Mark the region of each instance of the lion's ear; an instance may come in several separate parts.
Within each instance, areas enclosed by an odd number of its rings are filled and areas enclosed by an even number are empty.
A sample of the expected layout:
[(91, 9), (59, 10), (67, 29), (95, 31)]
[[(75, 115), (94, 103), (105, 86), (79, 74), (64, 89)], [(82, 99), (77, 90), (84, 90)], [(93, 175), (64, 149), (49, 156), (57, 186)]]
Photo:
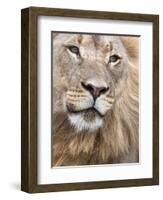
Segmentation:
[(134, 59), (137, 59), (139, 55), (139, 37), (127, 37), (123, 36), (125, 37), (121, 37), (121, 40), (127, 51), (130, 57)]

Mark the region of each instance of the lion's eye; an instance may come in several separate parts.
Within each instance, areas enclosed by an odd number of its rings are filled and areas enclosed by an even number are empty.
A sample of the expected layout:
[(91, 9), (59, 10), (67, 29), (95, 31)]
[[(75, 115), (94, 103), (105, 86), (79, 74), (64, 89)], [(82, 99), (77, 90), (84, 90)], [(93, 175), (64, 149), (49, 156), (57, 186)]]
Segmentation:
[(78, 55), (80, 55), (80, 52), (78, 47), (76, 46), (68, 46), (69, 51), (70, 51), (75, 54)]
[(120, 57), (117, 55), (112, 55), (111, 57), (110, 55), (109, 62), (110, 63), (115, 63), (120, 60)]

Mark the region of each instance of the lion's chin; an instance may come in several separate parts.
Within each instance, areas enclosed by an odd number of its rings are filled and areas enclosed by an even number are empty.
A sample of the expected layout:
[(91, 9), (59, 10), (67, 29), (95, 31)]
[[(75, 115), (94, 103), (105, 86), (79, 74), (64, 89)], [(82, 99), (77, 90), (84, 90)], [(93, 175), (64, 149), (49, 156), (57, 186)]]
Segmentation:
[(86, 111), (88, 112), (76, 113), (69, 113), (68, 116), (70, 123), (76, 130), (78, 132), (83, 132), (85, 131), (94, 132), (98, 129), (102, 127), (103, 123), (103, 118), (98, 115), (95, 111)]

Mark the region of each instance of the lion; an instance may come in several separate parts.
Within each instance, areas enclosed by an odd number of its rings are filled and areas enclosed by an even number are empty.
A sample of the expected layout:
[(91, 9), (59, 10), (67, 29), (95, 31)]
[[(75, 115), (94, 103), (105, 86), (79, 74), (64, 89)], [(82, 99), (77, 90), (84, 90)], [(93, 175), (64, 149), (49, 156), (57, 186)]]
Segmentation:
[(130, 163), (139, 162), (139, 81), (139, 57), (138, 53), (139, 47), (139, 38), (131, 36), (122, 36), (91, 34), (57, 33), (52, 33), (53, 47), (53, 62), (52, 66), (53, 70), (53, 102), (53, 111), (52, 152), (52, 166), (65, 166), (88, 165), (126, 163)]

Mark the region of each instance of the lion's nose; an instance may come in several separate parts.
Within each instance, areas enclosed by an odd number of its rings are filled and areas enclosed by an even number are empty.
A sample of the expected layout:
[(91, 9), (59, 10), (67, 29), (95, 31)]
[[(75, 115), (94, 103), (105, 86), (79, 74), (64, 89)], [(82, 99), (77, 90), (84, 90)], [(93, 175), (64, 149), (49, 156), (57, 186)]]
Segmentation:
[(93, 86), (95, 85), (88, 83), (90, 84), (86, 84), (82, 82), (81, 81), (81, 86), (82, 84), (83, 88), (90, 92), (94, 99), (95, 99), (101, 95), (101, 94), (106, 93), (109, 89), (109, 87), (101, 87)]

